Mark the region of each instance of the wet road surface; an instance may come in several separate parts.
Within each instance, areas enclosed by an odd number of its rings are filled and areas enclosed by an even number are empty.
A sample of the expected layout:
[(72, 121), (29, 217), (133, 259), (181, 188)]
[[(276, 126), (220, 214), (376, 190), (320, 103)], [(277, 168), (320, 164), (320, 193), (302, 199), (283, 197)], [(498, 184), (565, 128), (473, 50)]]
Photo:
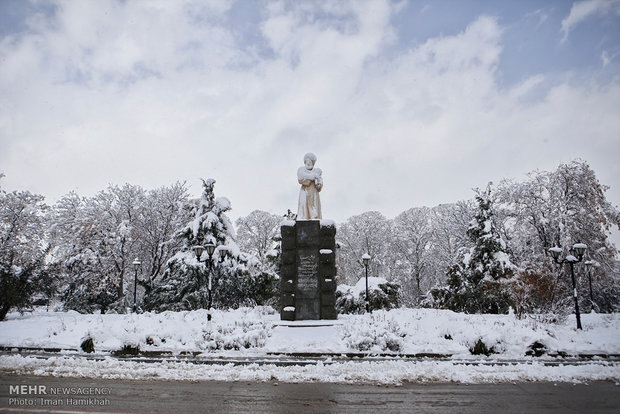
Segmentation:
[(401, 412), (450, 413), (609, 413), (620, 411), (620, 386), (610, 382), (595, 382), (588, 384), (534, 383), (467, 385), (455, 384), (405, 384), (401, 386), (357, 385), (320, 383), (290, 384), (272, 382), (260, 383), (234, 382), (193, 382), (106, 380), (25, 376), (9, 376), (3, 373), (0, 377), (0, 412), (35, 413), (113, 412), (118, 413), (359, 413)]

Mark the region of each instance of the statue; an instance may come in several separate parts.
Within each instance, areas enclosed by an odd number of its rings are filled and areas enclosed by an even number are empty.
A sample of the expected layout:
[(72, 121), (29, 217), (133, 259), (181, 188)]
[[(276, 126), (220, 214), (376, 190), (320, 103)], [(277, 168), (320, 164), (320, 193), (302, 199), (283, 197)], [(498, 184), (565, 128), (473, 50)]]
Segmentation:
[(280, 307), (280, 318), (287, 321), (328, 319), (333, 320), (337, 319), (336, 302), (336, 243), (335, 239), (336, 231), (335, 223), (331, 220), (323, 220), (319, 194), (323, 187), (322, 170), (315, 167), (317, 157), (310, 152), (304, 155), (304, 165), (297, 170), (298, 181), (301, 186), (299, 194), (297, 220), (295, 221), (287, 214), (290, 219), (282, 222), (280, 227), (281, 237)]
[(322, 173), (321, 169), (313, 167), (318, 157), (312, 153), (307, 153), (304, 157), (304, 166), (300, 167), (297, 172), (298, 181), (301, 185), (299, 196), (297, 219), (304, 220), (321, 219), (322, 217), (319, 193), (323, 187)]

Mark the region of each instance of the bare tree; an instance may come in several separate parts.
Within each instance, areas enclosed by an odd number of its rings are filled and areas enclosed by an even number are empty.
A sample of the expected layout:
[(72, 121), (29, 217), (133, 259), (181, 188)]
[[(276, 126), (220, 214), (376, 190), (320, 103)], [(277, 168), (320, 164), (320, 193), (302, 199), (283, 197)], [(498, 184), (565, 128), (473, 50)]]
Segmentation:
[(248, 216), (240, 218), (236, 221), (238, 245), (244, 251), (252, 254), (258, 258), (263, 263), (267, 263), (267, 256), (276, 246), (280, 230), (280, 224), (283, 220), (282, 217), (259, 210), (254, 210)]
[(338, 265), (338, 275), (344, 283), (353, 284), (360, 278), (363, 270), (362, 257), (366, 253), (371, 255), (370, 275), (391, 279), (390, 271), (393, 267), (391, 263), (392, 258), (389, 254), (389, 242), (392, 232), (390, 223), (380, 212), (372, 211), (352, 217), (339, 227), (337, 235), (337, 240), (340, 246)]

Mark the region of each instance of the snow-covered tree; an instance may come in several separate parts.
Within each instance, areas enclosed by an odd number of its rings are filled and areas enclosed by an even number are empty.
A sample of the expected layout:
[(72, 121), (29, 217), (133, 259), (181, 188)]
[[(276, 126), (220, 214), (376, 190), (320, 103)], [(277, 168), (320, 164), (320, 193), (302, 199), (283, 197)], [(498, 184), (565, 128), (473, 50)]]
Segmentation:
[[(598, 264), (593, 268), (595, 275), (595, 304), (591, 304), (585, 295), (581, 298), (583, 309), (589, 309), (593, 306), (599, 310), (612, 311), (618, 304), (618, 268), (617, 249), (609, 239), (611, 227), (620, 228), (620, 212), (607, 201), (604, 193), (609, 188), (598, 181), (594, 172), (583, 160), (576, 160), (566, 164), (562, 164), (554, 171), (535, 171), (529, 174), (528, 179), (520, 183), (503, 181), (498, 190), (499, 202), (503, 205), (504, 229), (508, 244), (521, 271), (518, 277), (519, 293), (527, 304), (526, 308), (531, 311), (557, 311), (557, 307), (565, 306), (571, 307), (572, 287), (570, 280), (548, 257), (548, 249), (554, 246), (563, 246), (566, 250), (577, 241), (588, 245), (587, 258)], [(580, 284), (579, 291), (586, 291), (586, 269), (582, 264), (575, 267)]]
[(44, 197), (25, 191), (16, 191), (8, 193), (3, 190), (0, 193), (0, 320), (3, 320), (12, 307), (22, 309), (31, 306), (32, 298), (35, 293), (45, 291), (49, 294), (53, 293), (54, 280), (45, 259), (48, 250), (48, 246), (44, 239), (45, 229), (45, 214), (47, 207), (43, 202)]
[(338, 273), (343, 282), (354, 283), (365, 270), (360, 257), (368, 251), (372, 257), (370, 272), (372, 276), (377, 275), (400, 285), (401, 303), (411, 306), (419, 305), (421, 298), (432, 288), (443, 282), (448, 267), (452, 265), (459, 250), (473, 245), (466, 234), (470, 222), (474, 215), (474, 203), (467, 201), (450, 204), (446, 204), (430, 208), (412, 208), (399, 214), (394, 220), (389, 220), (377, 212), (368, 212), (352, 217), (339, 227), (337, 238), (339, 243), (338, 266)]
[(431, 210), (427, 208), (412, 208), (398, 215), (393, 222), (393, 234), (390, 240), (391, 247), (390, 252), (395, 256), (391, 262), (394, 268), (391, 272), (403, 288), (402, 294), (406, 305), (417, 305), (422, 295), (428, 291), (432, 279), (431, 254), (433, 234)]
[[(368, 297), (371, 310), (388, 310), (400, 307), (400, 286), (396, 283), (388, 282), (385, 278), (372, 277), (368, 277)], [(342, 285), (338, 286), (335, 294), (336, 298), (336, 308), (339, 314), (361, 314), (366, 313), (366, 282), (365, 277), (359, 280), (354, 286)]]
[(166, 263), (183, 246), (183, 240), (175, 236), (178, 229), (190, 220), (192, 211), (189, 202), (186, 185), (178, 182), (170, 186), (166, 186), (147, 192), (145, 204), (134, 227), (137, 240), (136, 250), (136, 256), (141, 262), (139, 284), (144, 290), (149, 291), (153, 285), (153, 281), (160, 277), (166, 269)]
[(55, 205), (52, 217), (51, 240), (55, 247), (53, 256), (63, 264), (65, 285), (63, 297), (66, 308), (84, 312), (91, 312), (96, 309), (105, 312), (112, 307), (122, 311), (130, 303), (124, 299), (128, 291), (125, 286), (125, 279), (132, 275), (130, 266), (137, 253), (137, 245), (136, 224), (140, 218), (144, 205), (145, 193), (142, 188), (126, 184), (124, 187), (112, 186), (87, 199), (71, 193), (64, 197)]
[(284, 218), (260, 210), (256, 210), (251, 212), (248, 216), (240, 218), (236, 222), (239, 247), (244, 251), (254, 255), (265, 265), (268, 261), (268, 257), (273, 254), (273, 251), (276, 247), (278, 239), (280, 235), (280, 225)]
[(442, 204), (431, 209), (431, 218), (433, 233), (430, 258), (434, 276), (436, 281), (442, 281), (448, 269), (454, 262), (454, 258), (461, 250), (473, 247), (473, 244), (467, 234), (471, 221), (475, 216), (477, 207), (474, 200), (467, 200), (449, 204)]
[(370, 211), (350, 218), (340, 226), (336, 237), (340, 247), (337, 261), (338, 275), (344, 283), (355, 283), (365, 270), (361, 259), (363, 254), (370, 254), (372, 258), (370, 264), (369, 273), (374, 277), (383, 277), (390, 280), (392, 275), (388, 274), (392, 268), (389, 263), (393, 259), (389, 252), (391, 233), (390, 223), (380, 212)]
[[(193, 212), (193, 219), (176, 234), (182, 241), (182, 247), (167, 263), (166, 270), (160, 280), (156, 280), (157, 285), (145, 298), (145, 306), (149, 309), (161, 311), (166, 310), (189, 310), (207, 307), (208, 287), (208, 271), (212, 272), (213, 307), (235, 307), (245, 304), (260, 303), (266, 299), (258, 294), (269, 290), (267, 285), (275, 285), (275, 279), (259, 269), (260, 261), (252, 255), (241, 251), (237, 243), (234, 228), (225, 213), (231, 209), (231, 202), (225, 197), (215, 198), (214, 188), (215, 179), (203, 180), (203, 193)], [(209, 264), (206, 251), (202, 256), (205, 262), (199, 262), (194, 254), (193, 246), (211, 244), (217, 246)]]
[(389, 268), (388, 274), (402, 286), (401, 297), (403, 303), (410, 306), (420, 305), (420, 299), (427, 296), (429, 290), (443, 283), (448, 268), (453, 264), (455, 255), (463, 248), (468, 248), (473, 245), (466, 234), (469, 224), (474, 216), (474, 208), (472, 203), (467, 200), (452, 204), (445, 204), (430, 208), (412, 208), (398, 215), (392, 222), (392, 234), (388, 240), (390, 253), (393, 257), (388, 263)]
[[(268, 281), (277, 279), (280, 272), (281, 242), (280, 225), (284, 218), (264, 211), (255, 210), (247, 216), (237, 219), (237, 236), (240, 249), (257, 257), (260, 262), (260, 272), (264, 274), (262, 279)], [(269, 283), (265, 284), (266, 292), (256, 292), (256, 294), (264, 298), (262, 302), (278, 308), (279, 295), (277, 294), (276, 287)]]
[(512, 303), (510, 295), (509, 281), (516, 269), (512, 262), (508, 253), (506, 244), (498, 232), (493, 215), (493, 203), (491, 197), (491, 185), (484, 191), (477, 191), (476, 200), (478, 207), (478, 211), (467, 232), (468, 237), (475, 245), (467, 252), (463, 251), (457, 263), (448, 269), (448, 285), (443, 298), (445, 306), (456, 311), (463, 311), (469, 313), (502, 313), (507, 312)]

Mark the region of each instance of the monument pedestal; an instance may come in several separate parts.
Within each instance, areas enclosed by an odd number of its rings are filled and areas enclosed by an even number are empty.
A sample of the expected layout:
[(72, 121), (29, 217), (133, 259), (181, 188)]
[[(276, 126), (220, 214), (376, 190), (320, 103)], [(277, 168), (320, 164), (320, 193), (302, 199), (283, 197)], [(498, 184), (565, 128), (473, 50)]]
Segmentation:
[(335, 307), (336, 274), (335, 259), (335, 224), (329, 220), (300, 220), (284, 222), (281, 227), (282, 243), (281, 286), (281, 319), (290, 321), (298, 320), (338, 319)]

